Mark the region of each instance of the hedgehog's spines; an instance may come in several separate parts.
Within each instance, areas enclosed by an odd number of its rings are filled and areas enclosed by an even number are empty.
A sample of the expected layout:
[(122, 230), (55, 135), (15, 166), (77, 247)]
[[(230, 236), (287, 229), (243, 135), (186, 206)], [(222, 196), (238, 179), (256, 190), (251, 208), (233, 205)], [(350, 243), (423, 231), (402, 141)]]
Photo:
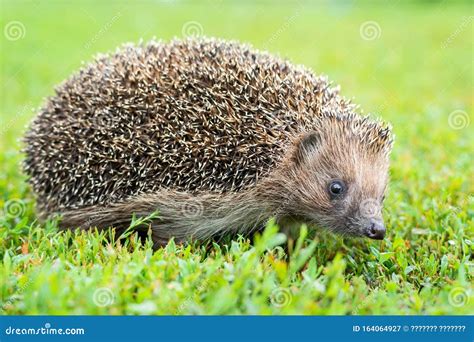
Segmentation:
[(48, 99), (26, 135), (26, 151), (25, 170), (38, 197), (38, 207), (46, 213), (123, 201), (137, 195), (168, 189), (193, 193), (205, 191), (224, 193), (243, 191), (265, 177), (279, 163), (292, 136), (325, 124), (324, 118), (343, 120), (349, 126), (357, 128), (354, 133), (370, 154), (390, 151), (392, 138), (390, 131), (377, 122), (364, 119), (355, 114), (356, 105), (339, 95), (339, 87), (333, 87), (326, 77), (316, 77), (305, 66), (294, 66), (265, 52), (254, 51), (250, 46), (217, 39), (198, 38), (182, 40), (173, 40), (169, 43), (153, 40), (149, 43), (125, 44), (111, 54), (97, 55), (94, 62), (84, 67), (57, 87), (55, 96)]

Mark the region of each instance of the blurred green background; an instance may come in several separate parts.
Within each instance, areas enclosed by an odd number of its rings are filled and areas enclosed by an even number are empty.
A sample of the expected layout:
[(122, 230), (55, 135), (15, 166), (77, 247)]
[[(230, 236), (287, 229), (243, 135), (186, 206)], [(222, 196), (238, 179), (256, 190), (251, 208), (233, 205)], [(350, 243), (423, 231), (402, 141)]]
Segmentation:
[[(0, 257), (11, 260), (2, 266), (0, 283), (3, 302), (20, 296), (20, 304), (8, 308), (7, 313), (134, 313), (127, 305), (151, 301), (151, 313), (167, 313), (167, 307), (179, 307), (192, 291), (195, 305), (179, 313), (463, 313), (472, 312), (473, 198), (474, 150), (472, 117), (473, 101), (473, 8), (472, 2), (432, 1), (316, 1), (122, 1), (1, 1), (1, 18), (0, 195), (0, 207), (14, 198), (27, 204), (22, 217), (2, 219), (0, 223)], [(127, 278), (126, 264), (150, 250), (123, 251), (114, 259), (119, 271), (107, 262), (109, 255), (93, 243), (95, 236), (81, 237), (89, 243), (71, 247), (71, 255), (64, 251), (69, 245), (56, 235), (41, 235), (34, 214), (34, 201), (20, 171), (20, 138), (43, 98), (53, 94), (54, 87), (96, 54), (113, 50), (122, 43), (156, 38), (165, 40), (189, 35), (214, 36), (246, 42), (313, 69), (316, 74), (325, 74), (342, 88), (342, 94), (360, 104), (364, 113), (373, 113), (392, 123), (396, 137), (391, 169), (392, 179), (385, 209), (389, 232), (383, 243), (346, 241), (337, 237), (318, 237), (315, 256), (302, 259), (303, 270), (321, 266), (321, 271), (312, 273), (311, 282), (318, 281), (329, 289), (331, 284), (347, 292), (341, 297), (325, 294), (310, 287), (300, 269), (281, 273), (288, 261), (285, 255), (252, 260), (253, 269), (268, 269), (270, 273), (240, 273), (237, 267), (233, 271), (244, 285), (247, 280), (261, 282), (263, 294), (249, 297), (246, 286), (226, 288), (226, 278), (212, 280), (216, 285), (204, 293), (195, 293), (180, 270), (162, 277), (183, 287), (182, 296), (158, 299), (151, 291), (104, 308), (88, 304), (78, 299), (84, 291), (76, 277), (84, 271), (94, 284), (107, 283), (119, 285), (118, 293), (131, 284), (153, 287), (153, 278), (162, 272), (148, 265), (149, 275), (140, 280)], [(154, 260), (158, 263), (171, 253), (181, 264), (198, 257), (195, 273), (200, 269), (206, 282), (213, 277), (207, 270), (221, 267), (227, 253), (218, 251), (203, 261), (207, 254), (198, 249), (185, 252), (172, 246), (171, 251), (155, 254)], [(266, 297), (276, 283), (292, 290), (293, 302), (283, 307), (270, 305)], [(59, 259), (82, 267), (77, 273), (64, 271), (63, 279), (54, 278), (52, 267), (57, 249), (63, 251)], [(63, 281), (75, 289), (61, 295), (57, 289), (46, 290), (43, 284)], [(459, 288), (468, 299), (462, 306), (452, 305), (452, 292)], [(19, 294), (18, 285), (34, 274), (40, 279)], [(98, 248), (97, 261), (85, 251), (76, 258), (73, 249)], [(222, 307), (208, 299), (214, 296), (230, 303)], [(241, 246), (243, 254), (248, 248), (258, 254), (263, 251)], [(356, 302), (372, 293), (373, 300)], [(246, 305), (239, 305), (231, 298), (241, 298)], [(103, 271), (89, 273), (93, 264)], [(33, 297), (41, 289), (44, 299)], [(276, 279), (271, 287), (264, 279)]]
[[(280, 1), (156, 1), (116, 2), (6, 1), (2, 0), (1, 24), (4, 29), (2, 40), (2, 100), (1, 121), (7, 132), (6, 139), (11, 142), (32, 115), (30, 108), (39, 106), (43, 97), (53, 94), (53, 87), (98, 53), (111, 51), (124, 42), (146, 40), (154, 37), (165, 39), (195, 34), (235, 39), (246, 42), (312, 68), (317, 74), (323, 73), (342, 86), (343, 94), (361, 104), (365, 112), (374, 112), (393, 122), (396, 130), (414, 130), (423, 122), (429, 136), (438, 137), (437, 130), (446, 126), (449, 113), (458, 109), (472, 113), (472, 5), (447, 2), (401, 2), (381, 1), (377, 3), (353, 1), (342, 2)], [(466, 130), (450, 132), (448, 140), (457, 139), (466, 134)], [(430, 140), (425, 137), (416, 143), (424, 145)], [(399, 147), (407, 140), (397, 141)]]

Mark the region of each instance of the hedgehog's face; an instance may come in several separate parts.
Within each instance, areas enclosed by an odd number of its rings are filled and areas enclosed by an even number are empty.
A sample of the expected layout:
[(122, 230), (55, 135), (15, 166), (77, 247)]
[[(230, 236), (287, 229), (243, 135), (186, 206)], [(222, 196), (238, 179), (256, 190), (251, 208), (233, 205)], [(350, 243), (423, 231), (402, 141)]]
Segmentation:
[(335, 232), (356, 236), (366, 236), (373, 239), (382, 239), (385, 235), (385, 228), (382, 216), (382, 206), (388, 178), (388, 160), (387, 153), (369, 151), (366, 146), (349, 135), (345, 136), (345, 132), (332, 131), (326, 134), (313, 132), (305, 133), (296, 144), (293, 157), (289, 167), (293, 169), (293, 189), (288, 209), (291, 214), (304, 220)]

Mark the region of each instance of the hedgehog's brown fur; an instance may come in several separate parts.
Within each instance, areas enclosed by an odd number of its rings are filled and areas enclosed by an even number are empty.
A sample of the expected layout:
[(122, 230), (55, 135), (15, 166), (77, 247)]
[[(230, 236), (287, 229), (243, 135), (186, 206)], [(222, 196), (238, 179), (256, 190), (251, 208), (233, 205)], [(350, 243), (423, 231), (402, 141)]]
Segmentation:
[[(382, 124), (356, 114), (354, 105), (340, 96), (324, 77), (317, 77), (309, 70), (238, 43), (211, 39), (190, 39), (166, 43), (152, 41), (148, 44), (126, 45), (113, 54), (100, 56), (56, 89), (56, 95), (48, 100), (26, 135), (26, 152), (25, 169), (38, 200), (38, 210), (43, 217), (56, 213), (63, 214), (63, 224), (70, 227), (109, 226), (126, 226), (130, 221), (131, 214), (143, 215), (158, 210), (161, 216), (154, 224), (155, 241), (163, 242), (170, 238), (206, 237), (225, 230), (245, 231), (262, 223), (271, 216), (305, 217), (304, 203), (289, 205), (292, 199), (311, 189), (311, 183), (292, 189), (297, 183), (292, 178), (302, 180), (309, 167), (304, 170), (295, 166), (313, 158), (317, 150), (332, 149), (329, 154), (345, 158), (343, 167), (366, 172), (363, 165), (377, 166), (374, 172), (378, 198), (385, 187), (389, 153), (392, 141), (389, 129)], [(199, 202), (199, 218), (182, 218), (183, 207), (194, 202)], [(311, 132), (316, 132), (321, 145), (313, 149), (300, 143)], [(314, 172), (321, 173), (324, 168), (320, 163)], [(324, 225), (324, 220), (314, 219), (316, 223)], [(317, 205), (324, 208), (322, 198)]]

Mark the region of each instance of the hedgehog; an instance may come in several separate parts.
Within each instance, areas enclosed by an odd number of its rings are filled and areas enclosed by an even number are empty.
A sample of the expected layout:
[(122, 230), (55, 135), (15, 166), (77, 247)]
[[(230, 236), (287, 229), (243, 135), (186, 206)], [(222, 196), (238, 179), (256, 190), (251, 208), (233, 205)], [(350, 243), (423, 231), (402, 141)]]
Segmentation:
[(390, 125), (362, 114), (357, 105), (340, 95), (339, 87), (333, 85), (326, 76), (316, 76), (310, 69), (235, 41), (201, 37), (123, 45), (114, 52), (99, 56), (57, 87), (54, 95), (48, 98), (26, 132), (24, 169), (36, 198), (38, 215), (42, 219), (59, 216), (61, 229), (114, 229), (122, 233), (136, 217), (152, 217), (148, 224), (136, 230), (150, 234), (156, 248), (173, 239), (178, 242), (201, 241), (224, 235), (250, 234), (260, 230), (273, 218), (286, 233), (305, 222), (309, 226), (349, 236), (383, 239), (385, 234), (382, 205), (388, 181), (389, 157), (393, 142)]

